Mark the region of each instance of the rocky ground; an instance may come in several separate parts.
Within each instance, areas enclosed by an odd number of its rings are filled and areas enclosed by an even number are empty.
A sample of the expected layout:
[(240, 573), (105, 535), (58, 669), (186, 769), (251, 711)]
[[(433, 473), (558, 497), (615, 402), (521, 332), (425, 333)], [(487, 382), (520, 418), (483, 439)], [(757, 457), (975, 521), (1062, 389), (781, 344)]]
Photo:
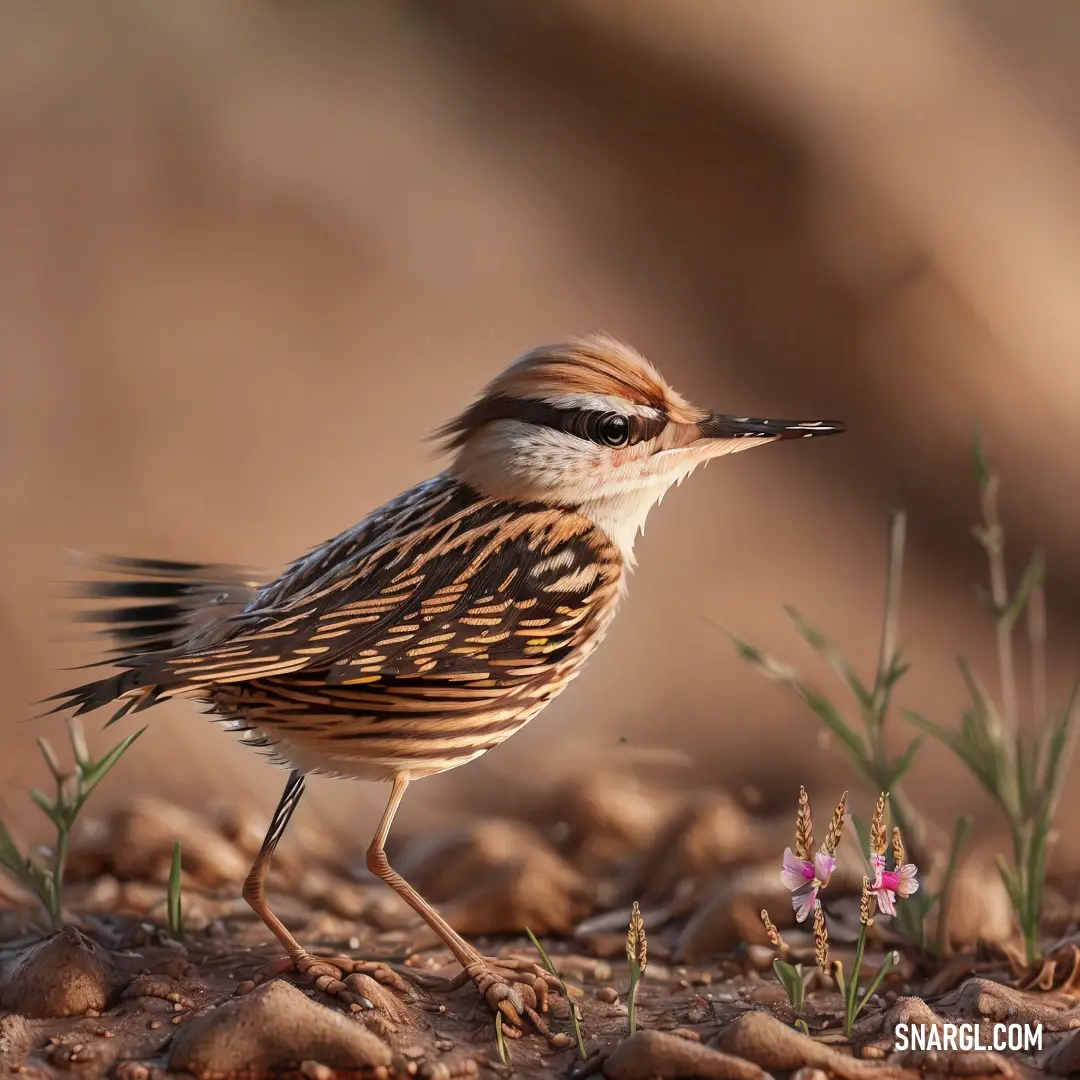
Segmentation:
[[(452, 1077), (488, 1072), (504, 1076), (705, 1077), (753, 1078), (798, 1072), (802, 1080), (953, 1073), (959, 1075), (1063, 1075), (1080, 1071), (1080, 948), (1066, 934), (1073, 913), (1058, 899), (1059, 940), (1044, 963), (1025, 969), (1007, 939), (928, 964), (906, 957), (862, 1014), (850, 1041), (840, 1032), (840, 998), (829, 980), (816, 975), (804, 1011), (811, 1035), (800, 1034), (773, 972), (757, 913), (768, 906), (797, 954), (813, 964), (810, 938), (782, 923), (791, 907), (775, 871), (792, 822), (757, 817), (740, 801), (715, 791), (672, 796), (611, 777), (578, 782), (574, 792), (558, 792), (543, 831), (523, 821), (492, 819), (414, 839), (393, 855), (396, 865), (488, 954), (538, 959), (522, 928), (528, 925), (546, 945), (581, 1020), (585, 1061), (573, 1037), (567, 995), (553, 994), (547, 1018), (553, 1035), (507, 1040), (508, 1066), (501, 1061), (493, 1020), (470, 985), (446, 994), (409, 983), (409, 976), (454, 975), (453, 959), (380, 882), (359, 876), (315, 834), (298, 833), (273, 864), (271, 899), (280, 916), (314, 952), (383, 959), (413, 987), (404, 994), (357, 975), (352, 986), (375, 1008), (346, 1004), (290, 977), (259, 981), (259, 972), (280, 955), (239, 897), (239, 883), (262, 836), (256, 823), (228, 810), (200, 817), (158, 800), (137, 799), (105, 821), (88, 822), (72, 855), (68, 927), (45, 939), (34, 927), (35, 909), (12, 895), (0, 915), (0, 1061), (11, 1075), (118, 1078), (301, 1076)], [(997, 1022), (1042, 1024), (1043, 1048), (1036, 1054), (893, 1052), (896, 1024), (978, 1023), (988, 1044)], [(649, 936), (649, 963), (638, 997), (636, 1034), (628, 1037), (626, 935), (630, 896), (640, 899)], [(979, 889), (958, 883), (951, 933), (991, 939), (1002, 919), (983, 877)], [(841, 871), (829, 889), (833, 953), (851, 967), (853, 885)], [(184, 850), (184, 940), (175, 942), (165, 930), (165, 883), (176, 837)], [(868, 951), (865, 971), (872, 971), (895, 942), (883, 932)]]

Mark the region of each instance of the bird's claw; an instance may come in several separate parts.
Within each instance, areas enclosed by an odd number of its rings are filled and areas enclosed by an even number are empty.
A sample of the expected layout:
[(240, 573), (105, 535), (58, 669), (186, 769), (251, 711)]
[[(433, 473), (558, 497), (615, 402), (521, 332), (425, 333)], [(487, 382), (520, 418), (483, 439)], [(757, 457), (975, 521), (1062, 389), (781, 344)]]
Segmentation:
[(503, 1034), (514, 1039), (531, 1030), (548, 1037), (550, 1033), (547, 1023), (541, 1014), (548, 1012), (549, 991), (560, 986), (559, 980), (534, 962), (512, 959), (482, 958), (463, 969), (459, 975), (445, 984), (444, 990), (453, 990), (471, 981), (492, 1010), (501, 1014), (504, 1020)]
[(295, 956), (284, 957), (263, 969), (255, 979), (260, 982), (291, 972), (319, 991), (335, 996), (346, 1002), (366, 1010), (376, 1009), (375, 1005), (365, 993), (363, 976), (373, 979), (379, 984), (407, 994), (412, 990), (409, 984), (399, 973), (381, 961), (360, 961), (344, 956), (316, 957), (305, 952)]

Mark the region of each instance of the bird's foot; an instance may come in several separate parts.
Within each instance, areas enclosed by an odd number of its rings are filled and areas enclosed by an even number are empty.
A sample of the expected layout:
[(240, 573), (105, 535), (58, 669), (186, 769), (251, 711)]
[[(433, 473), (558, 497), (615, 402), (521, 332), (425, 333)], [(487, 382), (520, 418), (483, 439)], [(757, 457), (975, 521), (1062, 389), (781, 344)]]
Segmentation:
[(384, 1004), (391, 995), (376, 992), (387, 986), (404, 994), (411, 993), (412, 988), (403, 976), (383, 962), (355, 960), (347, 956), (321, 957), (313, 956), (305, 951), (293, 956), (284, 957), (263, 968), (256, 976), (255, 982), (260, 983), (287, 973), (293, 973), (316, 990), (336, 996), (347, 1003), (371, 1011)]
[(536, 963), (524, 960), (483, 957), (466, 967), (454, 978), (436, 985), (428, 985), (429, 989), (446, 992), (454, 990), (471, 981), (494, 1012), (501, 1013), (504, 1021), (503, 1034), (516, 1039), (530, 1030), (550, 1038), (550, 1032), (546, 1021), (541, 1014), (548, 1011), (548, 998), (551, 990), (560, 988), (560, 981)]

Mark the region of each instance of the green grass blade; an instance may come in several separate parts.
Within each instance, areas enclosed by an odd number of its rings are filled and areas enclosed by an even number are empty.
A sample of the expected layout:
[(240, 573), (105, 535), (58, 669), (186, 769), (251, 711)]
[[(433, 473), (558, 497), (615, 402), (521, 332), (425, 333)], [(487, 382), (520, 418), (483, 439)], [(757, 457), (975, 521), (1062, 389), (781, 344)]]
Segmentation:
[(807, 620), (798, 610), (791, 606), (785, 606), (784, 610), (792, 620), (797, 631), (809, 645), (825, 659), (849, 689), (862, 709), (869, 710), (873, 704), (873, 693), (861, 680), (853, 667), (829, 641), (825, 634)]
[(26, 859), (19, 850), (6, 826), (0, 821), (0, 862), (8, 871), (15, 878), (32, 891), (36, 892), (35, 880), (30, 872)]
[(67, 724), (69, 735), (69, 739), (78, 772), (84, 773), (91, 767), (92, 763), (81, 722), (77, 717), (69, 717)]
[(891, 769), (891, 775), (888, 783), (882, 786), (887, 790), (893, 789), (912, 767), (916, 755), (923, 742), (922, 736), (917, 736), (893, 765)]
[(504, 1066), (511, 1067), (511, 1057), (509, 1051), (503, 1032), (503, 1012), (497, 1011), (495, 1017), (495, 1028), (497, 1049), (500, 1061)]
[(867, 750), (862, 738), (846, 723), (829, 700), (806, 685), (796, 680), (791, 686), (803, 699), (810, 708), (838, 738), (848, 751), (859, 768), (864, 774), (868, 774), (871, 768)]
[(31, 788), (28, 793), (31, 799), (49, 818), (58, 828), (65, 827), (67, 823), (63, 816), (63, 812), (50, 797), (39, 789)]
[(559, 980), (568, 1004), (570, 1019), (577, 1043), (580, 1057), (584, 1061), (587, 1056), (583, 1037), (575, 1003), (569, 992), (565, 981), (562, 977), (539, 941), (530, 929), (526, 927), (525, 932), (539, 955), (544, 968)]
[(108, 773), (130, 747), (146, 731), (145, 727), (125, 738), (112, 748), (103, 758), (96, 762), (88, 762), (88, 767), (84, 770), (85, 783), (82, 795), (84, 801), (94, 789)]
[(181, 842), (175, 840), (168, 884), (167, 908), (169, 933), (174, 940), (181, 941), (184, 935), (182, 913), (181, 876)]
[(789, 1003), (797, 1015), (802, 1013), (804, 1004), (805, 984), (803, 973), (797, 966), (775, 958), (772, 965), (778, 980), (783, 987), (787, 995)]
[(36, 741), (40, 752), (54, 778), (59, 781), (64, 774), (60, 766), (57, 758), (49, 742), (43, 737), (38, 737)]
[(978, 750), (970, 745), (962, 736), (910, 710), (904, 710), (903, 714), (908, 721), (947, 746), (963, 761), (988, 793), (996, 797), (998, 793), (994, 775), (988, 769), (978, 754)]
[(887, 955), (881, 967), (856, 1006), (852, 1016), (852, 1020), (856, 1019), (863, 1008), (878, 989), (882, 982), (888, 974), (897, 964), (899, 957), (895, 951)]

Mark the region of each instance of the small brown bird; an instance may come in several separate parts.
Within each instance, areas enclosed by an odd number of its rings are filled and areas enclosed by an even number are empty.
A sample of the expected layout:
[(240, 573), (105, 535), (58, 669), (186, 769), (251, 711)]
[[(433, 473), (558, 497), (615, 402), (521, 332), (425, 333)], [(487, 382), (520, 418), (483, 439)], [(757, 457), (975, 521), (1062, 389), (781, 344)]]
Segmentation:
[(841, 423), (751, 419), (711, 413), (689, 405), (634, 349), (602, 334), (533, 350), (514, 362), (438, 434), (453, 457), (447, 470), (401, 494), (354, 526), (300, 558), (268, 585), (252, 582), (234, 568), (113, 558), (97, 564), (123, 580), (88, 585), (87, 593), (114, 605), (87, 616), (106, 625), (117, 643), (111, 662), (121, 671), (51, 698), (82, 713), (122, 700), (116, 719), (176, 696), (193, 697), (292, 772), (242, 894), (289, 954), (275, 970), (293, 969), (322, 989), (357, 1001), (356, 972), (400, 985), (400, 978), (381, 965), (312, 958), (271, 911), (263, 890), (270, 859), (301, 797), (307, 773), (390, 782), (392, 794), (367, 853), (367, 865), (405, 900), (443, 940), (464, 969), (449, 987), (471, 980), (517, 1034), (529, 1024), (543, 1032), (549, 977), (535, 964), (486, 958), (464, 940), (388, 863), (383, 846), (409, 781), (459, 767), (499, 745), (539, 713), (576, 675), (606, 633), (634, 562), (633, 545), (650, 509), (672, 487), (708, 459), (770, 442), (838, 433)]

